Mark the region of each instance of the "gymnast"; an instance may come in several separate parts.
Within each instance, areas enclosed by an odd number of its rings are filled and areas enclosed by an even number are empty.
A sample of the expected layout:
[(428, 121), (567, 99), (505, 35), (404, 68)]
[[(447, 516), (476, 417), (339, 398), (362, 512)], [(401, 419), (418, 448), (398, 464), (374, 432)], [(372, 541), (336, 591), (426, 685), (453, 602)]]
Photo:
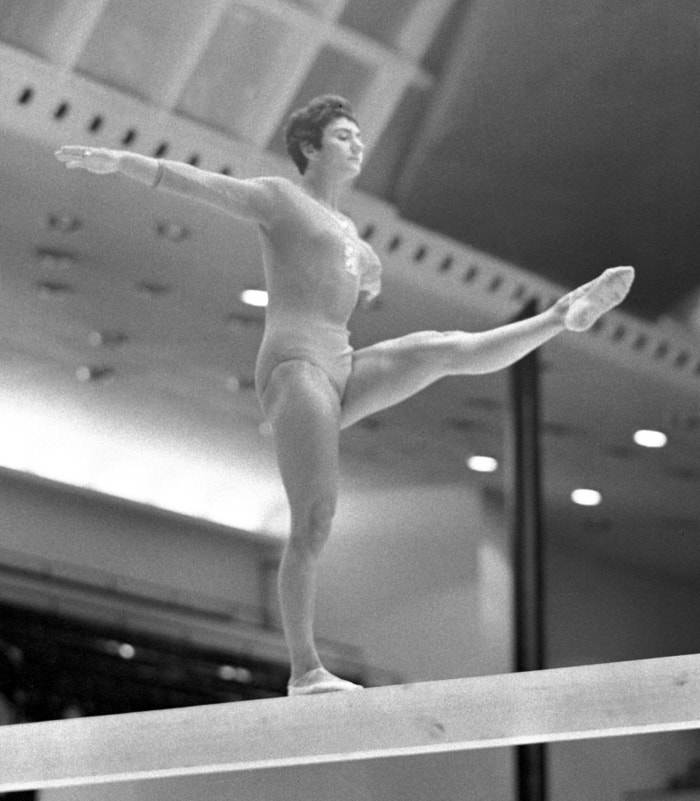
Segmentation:
[(297, 182), (280, 177), (238, 179), (179, 163), (106, 148), (63, 146), (55, 154), (69, 168), (82, 168), (97, 174), (113, 173), (214, 206), (257, 227), (262, 250), (268, 300), (264, 333), (256, 364), (256, 390), (263, 413), (272, 428), (277, 460), (291, 513), (291, 530), (279, 570), (279, 593), (283, 625), (291, 663), (288, 695), (358, 690), (362, 687), (335, 676), (323, 666), (315, 645), (313, 627), (317, 575), (320, 555), (328, 538), (336, 507), (339, 464), (339, 432), (360, 420), (403, 401), (444, 376), (490, 373), (507, 367), (563, 331), (583, 331), (624, 299), (634, 279), (633, 267), (606, 269), (598, 278), (570, 292), (538, 315), (482, 333), (422, 331), (354, 350), (349, 343), (348, 321), (356, 305), (370, 303), (380, 292), (380, 261), (371, 247), (360, 238), (352, 221), (339, 210), (342, 192), (360, 174), (364, 148), (357, 120), (347, 100), (326, 94), (291, 115), (286, 130), (286, 147), (302, 178)]

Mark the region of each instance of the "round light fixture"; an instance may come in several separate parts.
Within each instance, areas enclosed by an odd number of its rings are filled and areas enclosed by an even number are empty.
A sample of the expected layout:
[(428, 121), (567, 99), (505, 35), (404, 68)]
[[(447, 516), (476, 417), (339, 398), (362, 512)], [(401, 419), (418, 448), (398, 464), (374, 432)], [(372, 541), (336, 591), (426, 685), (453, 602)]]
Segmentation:
[(266, 307), (268, 303), (268, 294), (265, 290), (247, 289), (240, 294), (241, 301), (247, 305), (258, 307)]
[(668, 438), (662, 431), (642, 429), (635, 432), (634, 438), (635, 443), (643, 447), (652, 448), (662, 448), (667, 444)]
[(480, 455), (475, 455), (468, 458), (466, 463), (469, 468), (474, 471), (487, 473), (494, 472), (498, 469), (498, 461), (492, 457)]
[(600, 492), (592, 489), (585, 489), (581, 488), (574, 490), (571, 494), (571, 500), (578, 505), (587, 506), (598, 506), (602, 501), (602, 496)]

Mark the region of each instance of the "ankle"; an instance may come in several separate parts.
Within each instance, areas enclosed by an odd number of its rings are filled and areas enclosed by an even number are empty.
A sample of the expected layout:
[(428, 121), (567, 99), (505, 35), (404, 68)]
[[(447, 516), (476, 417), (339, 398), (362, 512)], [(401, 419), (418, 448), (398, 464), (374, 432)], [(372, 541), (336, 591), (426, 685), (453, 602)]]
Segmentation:
[(311, 672), (320, 669), (324, 669), (322, 663), (318, 658), (314, 660), (307, 660), (296, 663), (293, 662), (290, 675), (290, 681), (296, 681)]
[(571, 304), (569, 295), (565, 295), (554, 303), (554, 304), (543, 312), (542, 315), (550, 324), (560, 329), (564, 329), (566, 316)]

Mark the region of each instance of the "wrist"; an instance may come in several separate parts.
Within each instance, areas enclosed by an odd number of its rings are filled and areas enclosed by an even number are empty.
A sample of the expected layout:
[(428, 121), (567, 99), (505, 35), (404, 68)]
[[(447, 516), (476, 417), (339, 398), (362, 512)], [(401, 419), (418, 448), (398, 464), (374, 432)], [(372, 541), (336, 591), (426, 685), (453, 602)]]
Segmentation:
[(152, 187), (155, 186), (162, 176), (163, 168), (159, 160), (149, 157), (125, 151), (118, 151), (116, 157), (117, 171), (128, 178), (138, 181)]
[(127, 165), (127, 158), (130, 154), (125, 152), (117, 151), (115, 157), (117, 172), (121, 174), (128, 174)]
[(161, 181), (163, 176), (164, 170), (164, 162), (160, 159), (156, 159), (156, 168), (155, 173), (152, 184), (151, 183), (152, 188), (157, 188)]

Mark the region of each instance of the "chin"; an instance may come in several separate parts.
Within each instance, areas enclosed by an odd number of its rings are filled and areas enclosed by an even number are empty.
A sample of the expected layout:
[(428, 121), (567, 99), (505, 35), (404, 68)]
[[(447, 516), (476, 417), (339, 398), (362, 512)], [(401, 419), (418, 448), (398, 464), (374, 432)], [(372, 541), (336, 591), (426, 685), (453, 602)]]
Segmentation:
[(342, 181), (347, 182), (355, 180), (359, 175), (361, 171), (361, 166), (354, 164), (352, 164), (347, 167), (341, 171), (339, 171), (339, 176)]

